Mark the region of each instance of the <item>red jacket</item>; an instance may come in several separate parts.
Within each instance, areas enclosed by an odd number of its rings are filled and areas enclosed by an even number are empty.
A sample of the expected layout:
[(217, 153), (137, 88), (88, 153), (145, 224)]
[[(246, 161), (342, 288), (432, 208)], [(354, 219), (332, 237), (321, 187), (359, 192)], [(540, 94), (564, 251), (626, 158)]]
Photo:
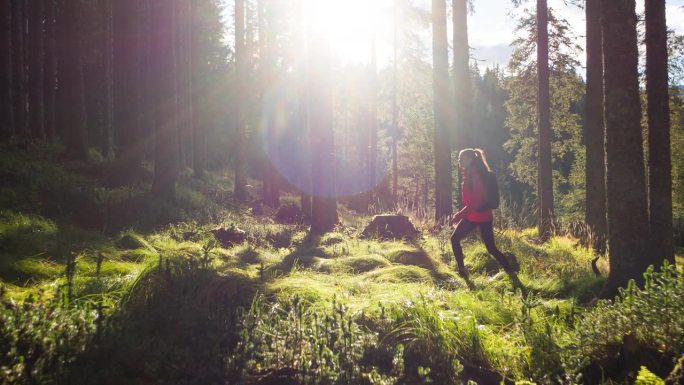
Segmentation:
[[(493, 221), (493, 216), (491, 208), (481, 212), (475, 211), (482, 206), (486, 199), (486, 193), (484, 184), (477, 172), (473, 171), (470, 171), (465, 173), (461, 186), (462, 196), (464, 206), (454, 217), (453, 222), (457, 222), (464, 218), (471, 222), (475, 222), (480, 223)], [(468, 182), (472, 179), (472, 183)]]

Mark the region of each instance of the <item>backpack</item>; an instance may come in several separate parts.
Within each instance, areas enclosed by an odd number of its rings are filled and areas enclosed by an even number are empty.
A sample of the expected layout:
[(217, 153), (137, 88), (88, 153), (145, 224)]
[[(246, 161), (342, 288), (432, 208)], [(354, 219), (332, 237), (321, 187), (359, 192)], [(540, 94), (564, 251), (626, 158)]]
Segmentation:
[(500, 201), (499, 189), (497, 180), (496, 176), (494, 172), (487, 172), (482, 181), (485, 189), (485, 200), (481, 207), (475, 211), (482, 212), (491, 209), (495, 209), (499, 207)]

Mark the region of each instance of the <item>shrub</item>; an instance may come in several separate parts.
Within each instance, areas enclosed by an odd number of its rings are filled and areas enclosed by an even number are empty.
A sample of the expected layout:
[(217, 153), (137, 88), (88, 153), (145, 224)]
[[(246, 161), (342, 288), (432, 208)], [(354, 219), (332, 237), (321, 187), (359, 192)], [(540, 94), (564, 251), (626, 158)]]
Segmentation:
[[(666, 263), (659, 272), (651, 268), (644, 274), (645, 280), (643, 289), (638, 288), (632, 280), (625, 289), (621, 289), (614, 301), (599, 301), (595, 307), (585, 315), (577, 326), (577, 349), (568, 352), (568, 360), (579, 364), (578, 370), (583, 370), (590, 366), (610, 369), (628, 364), (616, 365), (614, 361), (617, 353), (625, 360), (636, 356), (638, 362), (656, 361), (660, 363), (659, 367), (648, 367), (659, 375), (667, 375), (672, 368), (674, 359), (684, 353), (684, 275), (678, 272), (675, 267)], [(629, 373), (625, 373), (623, 368), (613, 374), (620, 377), (638, 371), (638, 367), (625, 368)], [(583, 362), (580, 356), (589, 359)]]

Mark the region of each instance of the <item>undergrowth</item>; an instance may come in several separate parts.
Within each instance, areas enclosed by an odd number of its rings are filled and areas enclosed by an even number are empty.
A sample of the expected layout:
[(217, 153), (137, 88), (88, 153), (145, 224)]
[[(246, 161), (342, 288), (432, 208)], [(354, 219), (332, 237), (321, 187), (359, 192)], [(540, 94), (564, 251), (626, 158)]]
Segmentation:
[[(278, 224), (268, 216), (256, 217), (234, 203), (228, 191), (229, 182), (212, 175), (201, 181), (181, 175), (177, 201), (161, 201), (149, 193), (145, 178), (135, 187), (105, 186), (100, 182), (105, 164), (74, 164), (60, 160), (60, 148), (8, 153), (0, 158), (0, 383), (83, 384), (157, 383), (192, 384), (373, 384), (562, 383), (646, 383), (667, 377), (684, 354), (684, 283), (681, 272), (669, 265), (647, 273), (644, 287), (627, 286), (615, 300), (590, 303), (604, 282), (590, 270), (593, 256), (570, 231), (539, 244), (535, 230), (512, 226), (526, 221), (519, 208), (504, 208), (511, 226), (496, 233), (498, 247), (517, 256), (520, 266), (519, 278), (526, 290), (518, 290), (474, 234), (463, 242), (470, 283), (456, 275), (447, 228), (431, 228), (424, 214), (417, 219), (422, 236), (414, 242), (362, 239), (357, 236), (371, 219), (343, 210), (345, 222), (323, 237), (311, 236), (302, 224)], [(244, 230), (244, 242), (224, 243), (213, 235), (217, 228)], [(597, 267), (605, 274), (609, 264), (601, 257)]]

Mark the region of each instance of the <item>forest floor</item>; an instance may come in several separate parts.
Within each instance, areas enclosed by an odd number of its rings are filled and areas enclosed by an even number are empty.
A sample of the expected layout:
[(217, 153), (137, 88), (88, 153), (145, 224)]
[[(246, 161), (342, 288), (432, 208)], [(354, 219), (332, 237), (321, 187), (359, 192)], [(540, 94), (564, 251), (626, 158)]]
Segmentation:
[[(371, 218), (340, 206), (342, 225), (322, 237), (309, 236), (304, 225), (275, 223), (270, 212), (258, 216), (232, 200), (230, 178), (216, 172), (199, 181), (182, 172), (175, 202), (163, 202), (149, 192), (149, 176), (134, 186), (108, 186), (108, 162), (72, 162), (56, 147), (11, 144), (0, 148), (0, 383), (171, 384), (434, 384), (563, 383), (646, 383), (678, 374), (684, 352), (684, 277), (672, 267), (649, 275), (645, 289), (630, 287), (613, 301), (593, 301), (604, 281), (591, 270), (592, 254), (570, 235), (558, 235), (544, 244), (535, 241), (534, 229), (505, 229), (495, 234), (500, 248), (517, 256), (526, 296), (513, 285), (476, 236), (466, 240), (464, 250), (473, 285), (467, 285), (456, 273), (447, 230), (431, 231), (420, 222), (421, 237), (413, 242), (360, 239), (360, 233)], [(211, 230), (237, 228), (245, 231), (245, 242), (221, 245)], [(597, 266), (606, 275), (607, 258), (600, 258)], [(684, 263), (680, 248), (677, 265)]]

